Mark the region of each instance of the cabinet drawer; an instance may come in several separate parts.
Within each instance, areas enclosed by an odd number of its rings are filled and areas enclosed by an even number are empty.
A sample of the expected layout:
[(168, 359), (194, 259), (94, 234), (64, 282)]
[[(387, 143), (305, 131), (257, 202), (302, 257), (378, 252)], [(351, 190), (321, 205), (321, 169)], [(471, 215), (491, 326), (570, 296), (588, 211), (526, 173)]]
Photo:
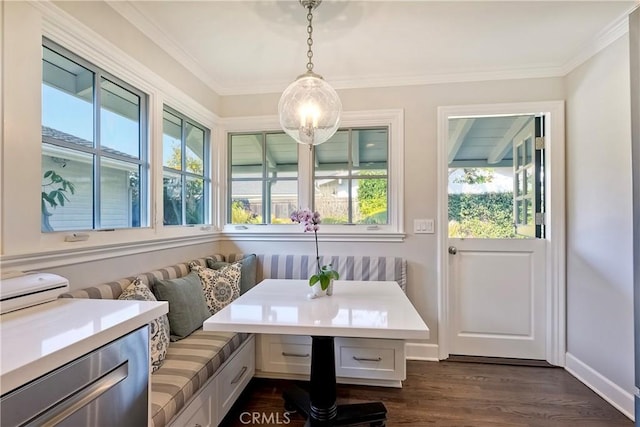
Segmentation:
[(222, 420), (245, 387), (254, 375), (255, 369), (255, 350), (254, 337), (251, 337), (245, 345), (223, 369), (218, 376), (218, 421)]
[(280, 335), (264, 334), (259, 337), (260, 341), (260, 362), (258, 365), (263, 372), (294, 374), (304, 374), (308, 375), (310, 371), (311, 355), (311, 338), (307, 336), (287, 335)]
[(211, 421), (211, 402), (213, 397), (212, 394), (215, 393), (217, 378), (213, 378), (206, 385), (182, 411), (174, 420), (170, 425), (172, 427), (207, 427), (217, 425)]
[(350, 339), (344, 338), (336, 338), (336, 375), (344, 377), (403, 380), (405, 376), (405, 365), (404, 342), (396, 340)]

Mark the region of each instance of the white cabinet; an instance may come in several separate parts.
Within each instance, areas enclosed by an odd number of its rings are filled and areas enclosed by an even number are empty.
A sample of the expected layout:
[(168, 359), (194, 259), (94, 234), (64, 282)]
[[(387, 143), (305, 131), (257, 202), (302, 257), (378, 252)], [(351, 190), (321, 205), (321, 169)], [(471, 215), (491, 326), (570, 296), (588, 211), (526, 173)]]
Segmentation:
[[(404, 340), (348, 338), (336, 337), (334, 343), (335, 349), (336, 371), (337, 381), (341, 383), (397, 387), (401, 387), (401, 381), (406, 378), (406, 358)], [(311, 338), (307, 336), (262, 334), (257, 336), (257, 347), (256, 376), (269, 378), (308, 379), (311, 360)]]
[(255, 371), (255, 338), (251, 335), (236, 352), (198, 392), (171, 422), (170, 427), (215, 427), (220, 423), (240, 394), (253, 376)]
[(235, 356), (219, 374), (217, 380), (218, 395), (217, 402), (217, 407), (218, 423), (221, 421), (231, 408), (236, 400), (254, 375), (255, 371), (255, 350), (254, 345), (250, 345), (250, 349), (245, 348)]

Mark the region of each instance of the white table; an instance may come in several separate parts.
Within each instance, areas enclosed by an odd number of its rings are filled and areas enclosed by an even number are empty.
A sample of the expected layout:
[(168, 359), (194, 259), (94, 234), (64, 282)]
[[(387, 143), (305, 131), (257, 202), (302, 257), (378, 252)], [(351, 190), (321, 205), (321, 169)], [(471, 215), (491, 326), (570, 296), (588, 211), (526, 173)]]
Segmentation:
[(204, 322), (203, 329), (209, 330), (277, 334), (310, 335), (312, 339), (312, 351), (310, 385), (309, 395), (297, 388), (284, 393), (286, 407), (299, 409), (309, 417), (308, 425), (333, 426), (359, 424), (384, 425), (386, 410), (381, 402), (352, 405), (336, 405), (335, 359), (333, 336), (398, 339), (428, 339), (429, 329), (396, 282), (354, 281), (335, 281), (333, 295), (309, 300), (306, 295), (311, 291), (306, 280), (289, 280), (269, 279), (262, 282)]

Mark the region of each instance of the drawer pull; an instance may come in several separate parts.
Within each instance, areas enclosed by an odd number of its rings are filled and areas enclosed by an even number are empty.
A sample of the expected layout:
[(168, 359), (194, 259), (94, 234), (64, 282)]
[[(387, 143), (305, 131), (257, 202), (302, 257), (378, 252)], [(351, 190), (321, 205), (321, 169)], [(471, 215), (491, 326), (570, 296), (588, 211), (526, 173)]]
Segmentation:
[(288, 357), (292, 357), (305, 358), (309, 357), (311, 355), (308, 353), (302, 354), (298, 353), (294, 353), (282, 352), (282, 356)]
[(382, 357), (372, 358), (365, 358), (361, 357), (353, 356), (353, 359), (357, 361), (377, 362), (378, 362), (382, 360)]
[(230, 384), (232, 385), (238, 383), (246, 372), (248, 368), (246, 367), (248, 366), (243, 366), (241, 370), (236, 377), (232, 380)]

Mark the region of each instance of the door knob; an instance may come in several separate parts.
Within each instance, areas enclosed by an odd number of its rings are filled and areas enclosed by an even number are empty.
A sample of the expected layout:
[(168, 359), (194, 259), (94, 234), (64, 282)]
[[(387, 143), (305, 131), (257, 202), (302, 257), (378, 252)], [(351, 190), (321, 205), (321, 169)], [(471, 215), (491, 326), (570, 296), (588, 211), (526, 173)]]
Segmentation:
[(457, 248), (454, 246), (449, 246), (448, 250), (449, 254), (453, 255), (457, 254)]

